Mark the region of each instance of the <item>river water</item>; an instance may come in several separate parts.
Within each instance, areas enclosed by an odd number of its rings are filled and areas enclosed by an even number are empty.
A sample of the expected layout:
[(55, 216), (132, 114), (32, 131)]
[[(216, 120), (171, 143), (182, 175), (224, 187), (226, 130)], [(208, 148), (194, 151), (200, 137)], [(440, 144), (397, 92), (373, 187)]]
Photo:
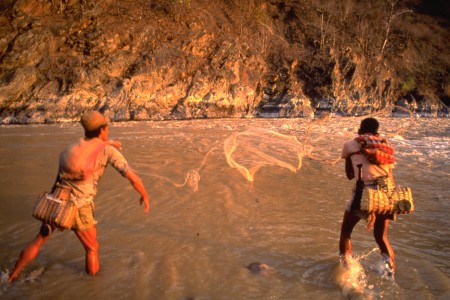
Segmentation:
[[(96, 203), (101, 270), (95, 278), (84, 274), (84, 249), (71, 231), (55, 233), (34, 261), (28, 265), (16, 282), (10, 285), (6, 283), (6, 278), (23, 246), (37, 234), (39, 223), (30, 214), (36, 195), (51, 187), (56, 173), (58, 153), (68, 144), (82, 136), (81, 125), (75, 124), (0, 127), (0, 299), (313, 299), (450, 299), (450, 220), (449, 216), (450, 140), (450, 119), (380, 118), (381, 131), (395, 145), (397, 162), (395, 174), (396, 183), (412, 187), (415, 201), (415, 213), (400, 216), (389, 226), (389, 237), (396, 253), (397, 273), (394, 282), (378, 274), (381, 259), (371, 232), (367, 232), (364, 221), (357, 225), (353, 234), (354, 253), (357, 266), (356, 275), (343, 274), (339, 267), (338, 244), (341, 219), (353, 183), (345, 179), (343, 161), (338, 161), (343, 142), (355, 136), (361, 118), (316, 119), (234, 119), (123, 123), (111, 123), (110, 137), (122, 141), (124, 155), (143, 179), (151, 197), (151, 211), (146, 215), (138, 204), (138, 193), (110, 166), (100, 182)], [(265, 265), (261, 272), (253, 272), (246, 267), (255, 261)]]

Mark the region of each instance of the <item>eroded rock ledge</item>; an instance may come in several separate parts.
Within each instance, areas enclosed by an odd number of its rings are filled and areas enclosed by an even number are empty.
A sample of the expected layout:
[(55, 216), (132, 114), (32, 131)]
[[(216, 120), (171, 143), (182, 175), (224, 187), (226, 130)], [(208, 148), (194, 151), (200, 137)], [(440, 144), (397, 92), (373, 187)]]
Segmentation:
[[(100, 109), (116, 121), (133, 120), (162, 120), (196, 118), (249, 117), (310, 117), (324, 112), (342, 116), (361, 115), (383, 110), (434, 116), (448, 116), (450, 88), (448, 74), (448, 44), (434, 42), (434, 35), (428, 34), (428, 55), (423, 55), (422, 35), (414, 33), (419, 26), (433, 29), (443, 39), (449, 36), (447, 28), (438, 18), (420, 13), (420, 7), (409, 8), (406, 2), (398, 7), (384, 7), (376, 0), (369, 20), (367, 10), (355, 1), (337, 1), (333, 4), (322, 4), (318, 1), (177, 1), (173, 0), (153, 1), (74, 0), (56, 1), (32, 0), (5, 0), (0, 5), (0, 122), (4, 124), (17, 123), (51, 123), (77, 120), (85, 110)], [(389, 37), (381, 20), (402, 9), (412, 10), (393, 22)], [(353, 24), (358, 24), (371, 31), (363, 32)], [(415, 18), (413, 23), (407, 16)]]

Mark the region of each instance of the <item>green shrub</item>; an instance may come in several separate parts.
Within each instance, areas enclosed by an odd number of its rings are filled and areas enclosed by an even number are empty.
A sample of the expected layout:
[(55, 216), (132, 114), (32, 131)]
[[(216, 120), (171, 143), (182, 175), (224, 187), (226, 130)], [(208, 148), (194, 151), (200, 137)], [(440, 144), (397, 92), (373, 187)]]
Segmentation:
[(416, 83), (414, 78), (413, 77), (409, 77), (407, 80), (402, 83), (402, 91), (406, 93), (413, 91), (416, 87)]

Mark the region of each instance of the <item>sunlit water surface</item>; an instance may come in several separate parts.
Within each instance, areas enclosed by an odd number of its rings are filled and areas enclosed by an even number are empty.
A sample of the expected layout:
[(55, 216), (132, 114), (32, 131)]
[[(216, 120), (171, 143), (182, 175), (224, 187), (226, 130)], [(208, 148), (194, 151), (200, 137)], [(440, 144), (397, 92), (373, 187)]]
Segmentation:
[[(141, 176), (151, 196), (151, 211), (146, 215), (138, 204), (138, 193), (110, 166), (100, 183), (96, 204), (101, 270), (95, 278), (84, 274), (84, 249), (71, 231), (55, 233), (38, 256), (12, 285), (6, 284), (6, 278), (23, 246), (37, 233), (40, 224), (29, 215), (36, 195), (51, 187), (56, 173), (58, 152), (82, 135), (81, 125), (76, 124), (0, 127), (0, 299), (347, 299), (450, 299), (449, 147), (450, 139), (450, 121), (446, 119), (380, 119), (382, 130), (396, 148), (397, 165), (395, 171), (397, 183), (413, 187), (416, 209), (413, 214), (400, 216), (389, 228), (389, 236), (396, 253), (398, 270), (394, 283), (378, 274), (381, 259), (371, 232), (366, 231), (364, 222), (359, 223), (353, 235), (356, 274), (342, 274), (338, 266), (338, 243), (341, 220), (352, 183), (344, 177), (343, 162), (338, 160), (343, 142), (354, 137), (361, 118), (333, 118), (326, 120), (291, 119), (239, 119), (128, 123), (112, 123), (110, 130), (111, 137), (124, 143), (122, 151), (132, 166)], [(251, 262), (260, 262), (268, 266), (262, 273), (254, 273), (246, 268)]]

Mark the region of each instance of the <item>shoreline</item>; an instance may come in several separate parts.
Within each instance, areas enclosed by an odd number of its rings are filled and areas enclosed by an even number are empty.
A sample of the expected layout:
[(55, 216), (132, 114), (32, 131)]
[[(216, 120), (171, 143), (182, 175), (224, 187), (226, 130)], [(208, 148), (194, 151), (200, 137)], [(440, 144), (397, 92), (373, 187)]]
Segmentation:
[[(303, 116), (293, 117), (266, 117), (254, 116), (232, 117), (203, 118), (165, 119), (150, 119), (134, 120), (130, 119), (126, 120), (117, 120), (111, 119), (111, 123), (129, 123), (134, 122), (138, 123), (143, 122), (159, 122), (184, 121), (207, 120), (226, 120), (249, 119), (253, 120), (258, 119), (317, 119), (332, 118), (336, 119), (343, 118), (358, 118), (372, 116), (396, 119), (408, 119), (412, 118), (417, 119), (450, 119), (450, 114), (433, 115), (429, 114), (421, 114), (417, 113), (413, 114), (396, 113), (392, 113), (388, 116), (379, 115), (375, 112), (374, 114), (346, 116), (331, 114), (319, 114), (312, 117)], [(30, 118), (28, 121), (22, 122), (13, 121), (11, 122), (5, 121), (6, 118), (0, 122), (0, 127), (19, 126), (51, 125), (74, 124), (79, 122), (79, 119), (60, 119), (53, 121), (36, 121)]]

